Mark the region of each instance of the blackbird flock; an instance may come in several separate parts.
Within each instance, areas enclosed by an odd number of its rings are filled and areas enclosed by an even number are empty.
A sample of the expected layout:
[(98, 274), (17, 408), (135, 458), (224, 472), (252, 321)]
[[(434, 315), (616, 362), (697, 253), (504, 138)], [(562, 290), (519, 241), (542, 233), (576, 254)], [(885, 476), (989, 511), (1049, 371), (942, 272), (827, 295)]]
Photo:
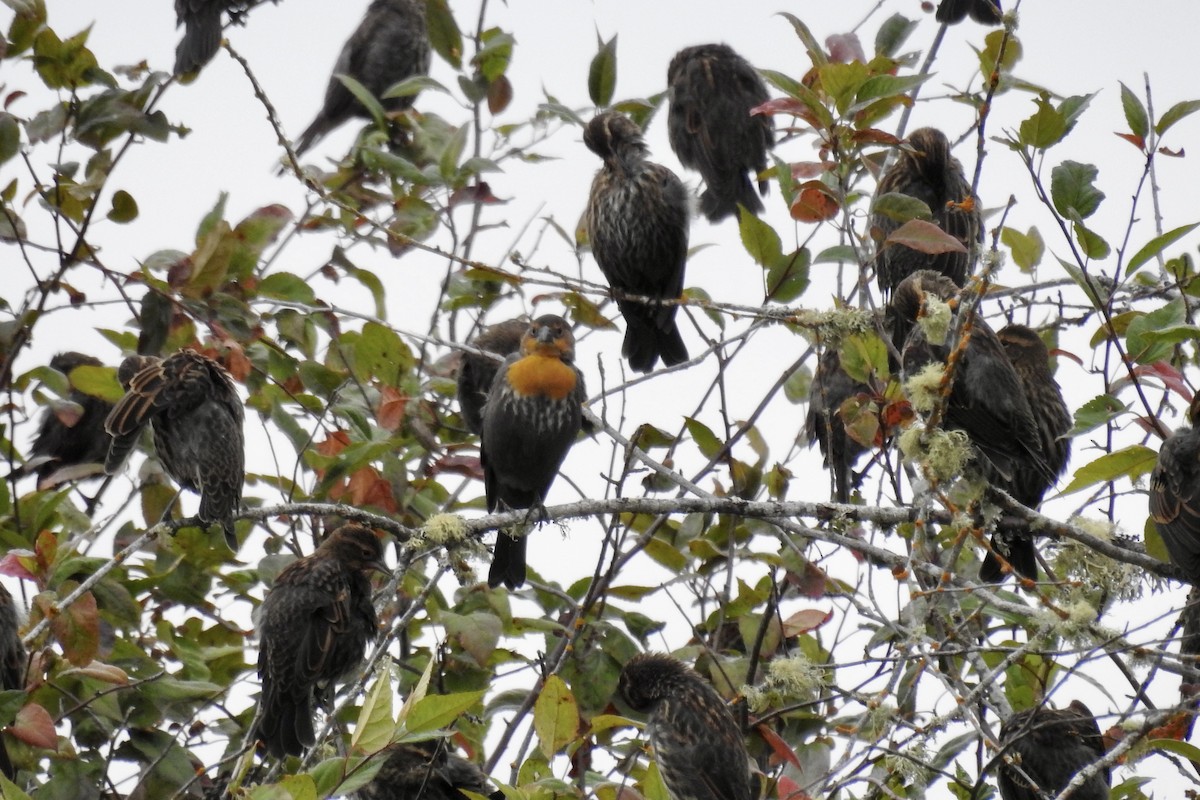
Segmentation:
[[(1071, 418), (1051, 369), (1050, 354), (1036, 330), (1015, 323), (995, 332), (975, 310), (975, 289), (966, 285), (984, 236), (980, 206), (945, 134), (927, 126), (911, 133), (879, 181), (871, 227), (876, 241), (875, 274), (884, 299), (891, 368), (906, 380), (952, 364), (953, 374), (941, 396), (941, 426), (963, 432), (973, 447), (972, 474), (1034, 508), (1067, 467)], [(167, 357), (131, 356), (117, 370), (125, 395), (114, 405), (73, 388), (61, 413), (47, 410), (25, 466), (43, 481), (60, 469), (102, 462), (109, 473), (119, 470), (147, 427), (159, 462), (180, 487), (200, 494), (199, 512), (179, 524), (220, 525), (229, 548), (238, 550), (234, 521), (239, 514), (244, 471), (243, 407), (231, 377), (216, 361), (189, 349)], [(346, 524), (278, 574), (259, 613), (261, 699), (253, 733), (272, 757), (299, 756), (316, 743), (315, 710), (332, 698), (335, 683), (354, 673), (379, 631), (367, 573), (387, 570), (382, 539), (362, 525)], [(462, 424), (479, 437), (487, 510), (526, 510), (526, 521), (544, 521), (546, 496), (583, 424), (584, 377), (575, 364), (575, 335), (563, 317), (548, 315), (496, 324), (473, 338), (457, 373)], [(586, 124), (583, 143), (603, 161), (591, 188), (583, 223), (594, 255), (628, 327), (621, 353), (637, 373), (684, 363), (690, 357), (676, 322), (687, 257), (690, 199), (681, 179), (651, 160), (640, 129), (628, 116), (608, 110)], [(700, 211), (713, 222), (763, 211), (768, 151), (775, 143), (772, 116), (755, 111), (770, 99), (758, 71), (725, 44), (688, 47), (673, 57), (668, 70), (668, 139), (681, 164), (701, 173)], [(646, 731), (673, 800), (749, 800), (756, 796), (741, 725), (709, 681), (670, 655), (644, 654), (632, 658), (621, 672), (618, 693), (632, 710), (649, 715)], [(1074, 797), (1107, 798), (1109, 779), (1100, 732), (1091, 711), (1077, 701), (1062, 711), (1041, 707), (1014, 714), (1003, 724), (997, 774), (1003, 800), (1029, 800), (1059, 792), (1083, 769), (1089, 774)], [(335, 75), (349, 75), (378, 97), (399, 81), (428, 72), (430, 51), (423, 6), (418, 0), (375, 0), (338, 58)], [(1165, 441), (1150, 482), (1151, 515), (1175, 563), (1193, 583), (1200, 578), (1200, 397), (1189, 408), (1190, 424)], [(834, 500), (853, 500), (855, 461), (875, 448), (851, 436), (842, 414), (849, 404), (876, 397), (880, 388), (846, 374), (837, 346), (822, 351), (812, 384), (806, 429), (834, 475)], [(499, 797), (482, 771), (438, 742), (389, 745), (378, 777), (358, 792), (363, 800), (465, 800), (464, 791)], [(251, 0), (176, 0), (177, 17), (185, 32), (177, 50), (176, 75), (200, 69), (217, 50), (223, 16), (238, 22)], [(1038, 566), (1033, 532), (1008, 526), (986, 547), (980, 579), (997, 583), (1012, 573), (1036, 581)], [(922, 201), (931, 221), (960, 245), (931, 255), (888, 239), (902, 224), (886, 211), (888, 194)], [(0, 586), (0, 681), (9, 689), (24, 686), (25, 657), (13, 598)], [(297, 141), (298, 154), (351, 116), (369, 116), (341, 80), (333, 77), (320, 113)], [(526, 583), (526, 531), (512, 530), (499, 533), (487, 584), (515, 589)], [(996, 0), (942, 0), (938, 21), (1000, 23), (1002, 13)], [(100, 361), (77, 353), (62, 353), (49, 366), (65, 374)], [(411, 107), (411, 94), (382, 101), (389, 112)], [(0, 748), (0, 772), (13, 776), (7, 753)]]

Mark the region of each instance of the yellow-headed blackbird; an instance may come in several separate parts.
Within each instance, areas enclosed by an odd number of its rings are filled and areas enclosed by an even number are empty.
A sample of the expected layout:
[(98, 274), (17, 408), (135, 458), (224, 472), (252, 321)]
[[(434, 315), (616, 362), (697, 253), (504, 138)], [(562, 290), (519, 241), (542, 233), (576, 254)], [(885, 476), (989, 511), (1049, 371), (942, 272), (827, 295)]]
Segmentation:
[(851, 398), (861, 394), (871, 395), (871, 387), (852, 378), (842, 369), (840, 357), (837, 348), (829, 347), (823, 352), (811, 384), (806, 429), (810, 444), (816, 441), (825, 460), (826, 467), (831, 470), (834, 482), (834, 496), (837, 502), (848, 503), (853, 482), (851, 469), (855, 461), (868, 449), (847, 434), (841, 414), (842, 405)]
[[(1093, 714), (1082, 702), (1075, 700), (1066, 709), (1032, 708), (1013, 714), (1001, 727), (1001, 739), (1007, 759), (1001, 762), (998, 772), (999, 791), (1003, 800), (1037, 800), (1058, 795), (1083, 768), (1101, 759), (1105, 754), (1102, 735)], [(1109, 797), (1110, 771), (1106, 766), (1090, 776), (1071, 796), (1083, 800), (1105, 800)]]
[(1150, 514), (1167, 549), (1171, 562), (1181, 569), (1190, 581), (1200, 584), (1200, 426), (1200, 393), (1193, 398), (1188, 411), (1189, 426), (1182, 427), (1162, 444), (1150, 481), (1149, 502)]
[[(471, 432), (479, 435), (482, 431), (483, 409), (496, 374), (503, 361), (485, 356), (464, 352), (457, 377), (457, 393), (463, 421)], [(514, 319), (490, 326), (478, 334), (470, 343), (474, 348), (491, 353), (503, 358), (518, 351), (523, 337), (529, 329), (529, 322), (524, 319)]]
[(456, 754), (448, 752), (448, 744), (444, 739), (420, 742), (391, 744), (385, 751), (386, 760), (373, 781), (362, 788), (357, 795), (358, 800), (467, 800), (464, 790), (487, 797), (495, 792), (498, 800), (504, 796), (494, 790), (487, 777), (475, 764)]
[(976, 242), (982, 241), (982, 221), (977, 200), (971, 195), (971, 187), (958, 160), (951, 155), (949, 141), (941, 131), (933, 128), (921, 128), (909, 135), (906, 147), (898, 151), (896, 161), (880, 179), (876, 192), (877, 198), (890, 193), (906, 195), (921, 201), (930, 209), (933, 221), (945, 232), (959, 240), (967, 249), (966, 253), (949, 252), (932, 255), (915, 250), (901, 244), (886, 242), (887, 237), (901, 226), (902, 221), (876, 211), (871, 218), (872, 233), (880, 236), (875, 262), (877, 282), (885, 296), (896, 288), (905, 277), (920, 269), (930, 269), (948, 277), (959, 287), (963, 286), (972, 263), (972, 249)]
[[(704, 44), (683, 49), (674, 56), (668, 68), (669, 102), (668, 127), (670, 145), (683, 165), (700, 172), (707, 187), (700, 199), (702, 211), (713, 222), (737, 213), (739, 204), (755, 215), (764, 209), (747, 172), (760, 173), (767, 168), (767, 152), (774, 144), (774, 124), (770, 115), (751, 115), (750, 110), (769, 100), (766, 86), (757, 72), (746, 60), (725, 44)], [(768, 183), (759, 180), (757, 189), (765, 195)]]
[[(30, 450), (30, 463), (20, 470), (19, 475), (36, 470), (39, 486), (64, 468), (90, 464), (103, 464), (109, 449), (110, 438), (104, 427), (105, 420), (112, 408), (111, 403), (73, 388), (66, 399), (73, 407), (61, 414), (53, 407), (46, 410)], [(70, 377), (72, 371), (79, 366), (104, 366), (98, 359), (75, 352), (66, 352), (55, 355), (50, 362), (50, 367)], [(53, 479), (53, 484), (76, 476), (68, 475)]]
[[(19, 618), (14, 600), (10, 592), (0, 585), (0, 690), (13, 690), (25, 688), (25, 674), (28, 656), (19, 633)], [(0, 773), (12, 780), (16, 774), (2, 739), (0, 739)]]
[(174, 74), (181, 75), (198, 70), (210, 60), (220, 46), (223, 12), (227, 12), (232, 20), (239, 20), (242, 14), (253, 5), (252, 0), (174, 0), (178, 27), (185, 27), (184, 34), (177, 47)]
[(234, 531), (234, 517), (239, 510), (244, 479), (243, 408), (230, 376), (218, 363), (194, 351), (182, 350), (165, 359), (148, 356), (131, 356), (122, 363), (117, 373), (127, 392), (108, 416), (105, 427), (113, 438), (105, 467), (111, 475), (120, 469), (146, 424), (153, 430), (156, 455), (167, 473), (182, 487), (202, 495), (196, 521), (204, 527), (220, 522), (228, 545), (236, 552), (237, 542)]
[[(970, 337), (958, 361), (945, 410), (944, 428), (963, 430), (975, 447), (978, 465), (983, 474), (1005, 487), (1011, 487), (1016, 476), (1022, 471), (1034, 471), (1050, 486), (1056, 479), (1056, 474), (1046, 461), (1041, 446), (1041, 434), (1018, 376), (1002, 344), (984, 320), (977, 315), (972, 323)], [(902, 357), (903, 374), (906, 380), (934, 361), (945, 364), (950, 354), (946, 343), (931, 341), (917, 319), (928, 312), (930, 302), (936, 300), (957, 304), (958, 287), (945, 275), (922, 269), (903, 279), (891, 301), (896, 323), (908, 326)]]
[(936, 12), (937, 21), (949, 24), (956, 24), (964, 20), (969, 14), (972, 19), (981, 24), (994, 25), (1000, 24), (1003, 20), (1002, 11), (999, 0), (942, 0)]
[(298, 559), (281, 571), (264, 599), (259, 618), (260, 647), (258, 673), (262, 683), (260, 715), (255, 734), (273, 756), (298, 755), (315, 743), (314, 702), (332, 698), (334, 683), (362, 664), (367, 644), (377, 639), (378, 625), (366, 570), (389, 571), (383, 560), (383, 543), (371, 530), (350, 523), (335, 530), (312, 555)]
[[(1070, 452), (1070, 441), (1066, 436), (1072, 426), (1072, 417), (1049, 365), (1049, 353), (1037, 333), (1024, 325), (1010, 324), (998, 332), (997, 336), (1012, 364), (1035, 421), (1043, 460), (1057, 478), (1065, 470)], [(992, 548), (999, 551), (1020, 575), (1033, 579), (1037, 577), (1036, 555), (1032, 532), (998, 532), (992, 538)], [(1053, 485), (1040, 470), (1018, 469), (1010, 482), (1001, 484), (1017, 501), (1031, 508), (1037, 509), (1046, 491)], [(986, 582), (997, 582), (1005, 576), (1000, 563), (993, 553), (988, 552), (980, 570), (980, 579)]]
[[(481, 451), (488, 511), (499, 508), (539, 510), (544, 516), (544, 499), (581, 427), (582, 407), (586, 394), (583, 375), (574, 364), (574, 336), (565, 320), (555, 315), (543, 315), (530, 324), (521, 341), (519, 352), (509, 356), (497, 373), (484, 408)], [(512, 590), (524, 584), (526, 573), (526, 538), (498, 533), (488, 584), (494, 588), (502, 583)]]
[(337, 76), (346, 75), (361, 83), (390, 113), (412, 107), (415, 95), (386, 98), (381, 97), (392, 86), (411, 77), (427, 74), (431, 63), (431, 51), (427, 30), (424, 3), (419, 0), (373, 0), (362, 22), (345, 44), (336, 63), (326, 91), (323, 107), (295, 144), (295, 152), (300, 155), (332, 130), (353, 117), (369, 118), (369, 113)]
[(749, 758), (740, 728), (725, 702), (715, 689), (697, 673), (673, 657), (661, 654), (640, 654), (630, 659), (620, 674), (618, 691), (632, 709), (649, 714), (646, 732), (653, 747), (662, 778), (673, 800), (749, 800), (753, 796), (750, 775)]
[[(611, 286), (622, 293), (647, 298), (677, 299), (681, 296), (688, 245), (689, 214), (687, 192), (677, 176), (667, 168), (647, 160), (648, 151), (637, 124), (621, 113), (605, 112), (592, 119), (584, 131), (585, 145), (603, 159), (604, 165), (594, 178), (584, 219), (596, 261)], [(687, 360), (688, 354), (675, 321), (677, 307), (618, 298), (617, 304), (628, 325), (622, 351), (634, 371), (649, 372), (661, 357), (667, 367)]]

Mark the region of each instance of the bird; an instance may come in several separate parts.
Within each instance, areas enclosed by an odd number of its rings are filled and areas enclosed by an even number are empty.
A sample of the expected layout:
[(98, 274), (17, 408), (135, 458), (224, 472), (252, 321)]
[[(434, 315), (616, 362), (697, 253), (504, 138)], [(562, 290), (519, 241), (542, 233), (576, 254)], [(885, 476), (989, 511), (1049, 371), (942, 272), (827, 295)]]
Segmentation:
[(386, 111), (395, 112), (410, 108), (415, 100), (413, 95), (385, 98), (380, 97), (392, 86), (406, 79), (427, 74), (431, 63), (432, 53), (427, 30), (424, 3), (419, 0), (373, 0), (360, 24), (343, 46), (328, 84), (322, 108), (296, 142), (295, 151), (299, 156), (331, 131), (353, 117), (369, 118), (369, 113), (337, 76), (344, 75), (357, 81), (379, 100)]
[[(17, 690), (25, 688), (25, 677), (28, 655), (19, 634), (19, 617), (14, 599), (8, 589), (0, 585), (0, 690)], [(2, 739), (0, 739), (0, 772), (10, 780), (14, 780), (16, 772)]]
[(935, 15), (937, 21), (948, 24), (956, 24), (963, 21), (968, 15), (975, 21), (982, 24), (993, 25), (1000, 24), (1003, 20), (1002, 11), (999, 0), (942, 0)]
[(127, 391), (108, 415), (104, 427), (113, 438), (105, 464), (108, 474), (118, 473), (146, 424), (152, 428), (156, 455), (167, 473), (183, 488), (201, 494), (201, 502), (193, 521), (204, 527), (219, 522), (230, 550), (238, 551), (233, 519), (239, 510), (244, 479), (243, 408), (230, 376), (217, 362), (195, 351), (183, 349), (165, 359), (136, 355), (126, 358), (119, 367), (118, 378)]
[[(78, 413), (62, 414), (53, 407), (47, 409), (42, 418), (38, 431), (30, 448), (30, 462), (18, 474), (35, 471), (40, 485), (63, 468), (91, 464), (103, 464), (109, 448), (110, 438), (104, 427), (104, 423), (114, 404), (83, 392), (73, 386), (66, 400), (78, 407)], [(101, 360), (76, 352), (65, 352), (54, 355), (49, 366), (70, 378), (71, 371), (80, 366), (103, 367)]]
[[(529, 509), (545, 519), (544, 499), (581, 428), (582, 408), (586, 395), (584, 377), (574, 364), (574, 335), (564, 318), (555, 315), (543, 315), (531, 323), (521, 340), (519, 352), (509, 355), (495, 376), (484, 409), (480, 448), (488, 512), (499, 509)], [(502, 531), (498, 534), (488, 579), (489, 587), (504, 585), (512, 590), (524, 584), (526, 576), (526, 539)]]
[(896, 160), (880, 179), (876, 191), (876, 199), (893, 192), (923, 201), (931, 213), (933, 222), (964, 245), (967, 252), (947, 252), (931, 255), (897, 243), (887, 243), (886, 238), (899, 228), (902, 222), (876, 210), (872, 213), (870, 225), (879, 245), (875, 260), (877, 283), (886, 298), (903, 279), (918, 269), (930, 269), (949, 277), (959, 288), (964, 285), (972, 263), (972, 245), (982, 240), (983, 226), (978, 202), (974, 197), (960, 162), (951, 155), (949, 142), (945, 134), (935, 128), (925, 127), (912, 132), (907, 139), (907, 146), (898, 151)]
[(462, 418), (468, 429), (478, 435), (482, 432), (483, 408), (496, 374), (504, 358), (518, 350), (522, 339), (530, 327), (527, 319), (512, 319), (487, 327), (469, 342), (476, 349), (496, 354), (500, 359), (464, 352), (457, 376), (457, 394)]
[[(1040, 432), (1016, 371), (999, 339), (983, 319), (976, 315), (971, 326), (969, 339), (958, 360), (945, 409), (943, 428), (964, 431), (974, 446), (977, 465), (984, 476), (1010, 486), (1020, 471), (1036, 471), (1040, 479), (1052, 486), (1057, 477), (1042, 453)], [(918, 317), (926, 313), (931, 298), (957, 305), (958, 287), (946, 276), (930, 270), (920, 270), (906, 277), (896, 289), (891, 304), (895, 324), (906, 331), (901, 361), (905, 381), (933, 362), (946, 363), (950, 353), (945, 343), (930, 341), (922, 325), (916, 324)]]
[[(996, 335), (1016, 373), (1022, 392), (1030, 408), (1036, 425), (1042, 458), (1056, 479), (1065, 470), (1070, 453), (1070, 440), (1066, 436), (1072, 427), (1073, 419), (1049, 365), (1049, 351), (1035, 331), (1025, 325), (1011, 324), (998, 331)], [(999, 550), (1018, 574), (1031, 579), (1037, 579), (1036, 553), (1032, 531), (1010, 532), (996, 532), (992, 538), (992, 548), (986, 555), (980, 570), (980, 580), (990, 583), (1001, 581), (1005, 574), (993, 551)], [(1018, 469), (1011, 480), (1002, 485), (1019, 503), (1037, 509), (1046, 491), (1054, 485), (1041, 470)]]
[(645, 732), (653, 747), (661, 775), (672, 800), (749, 800), (753, 796), (749, 758), (740, 727), (720, 694), (700, 675), (672, 656), (656, 653), (637, 654), (624, 665), (619, 678), (618, 693), (634, 711), (649, 714)]
[[(594, 178), (584, 218), (594, 256), (610, 286), (622, 293), (649, 298), (677, 299), (681, 296), (688, 245), (689, 212), (687, 193), (679, 178), (665, 167), (647, 160), (648, 151), (637, 124), (619, 112), (604, 112), (591, 119), (584, 132), (584, 144), (604, 161)], [(667, 367), (688, 360), (687, 351), (675, 322), (676, 306), (641, 302), (618, 298), (617, 304), (628, 325), (621, 352), (635, 372), (650, 372), (661, 357)]]
[(1181, 570), (1191, 583), (1200, 583), (1200, 429), (1196, 426), (1200, 415), (1200, 393), (1191, 400), (1187, 414), (1190, 425), (1181, 427), (1162, 444), (1151, 475), (1149, 491), (1149, 511), (1155, 526), (1167, 549), (1171, 562)]
[(333, 684), (362, 664), (367, 644), (378, 639), (378, 624), (366, 571), (389, 572), (383, 558), (383, 543), (369, 528), (355, 524), (346, 524), (333, 531), (311, 555), (297, 559), (281, 571), (264, 599), (260, 612), (258, 673), (262, 683), (259, 718), (254, 734), (274, 757), (298, 756), (315, 744), (314, 705), (317, 700), (332, 698)]
[(841, 411), (844, 403), (851, 398), (861, 394), (872, 395), (872, 387), (850, 377), (841, 366), (841, 358), (836, 347), (827, 347), (822, 354), (810, 386), (808, 414), (806, 420), (806, 430), (810, 444), (815, 440), (825, 460), (825, 465), (833, 474), (835, 501), (848, 504), (852, 485), (851, 467), (868, 449), (847, 434)]
[(222, 13), (227, 12), (232, 20), (237, 20), (254, 4), (253, 0), (174, 0), (178, 27), (184, 27), (184, 34), (177, 47), (173, 74), (177, 76), (196, 71), (206, 64), (215, 54), (220, 45), (222, 25)]
[(428, 740), (420, 742), (391, 744), (385, 750), (383, 756), (386, 760), (374, 779), (359, 790), (356, 796), (358, 800), (468, 800), (463, 790), (487, 797), (494, 796), (499, 800), (504, 796), (496, 791), (480, 768), (470, 761), (448, 750), (446, 740)]
[[(998, 771), (999, 790), (1002, 800), (1037, 800), (1058, 795), (1084, 767), (1102, 758), (1105, 754), (1102, 736), (1094, 716), (1083, 702), (1075, 700), (1065, 709), (1058, 710), (1044, 707), (1036, 707), (1015, 713), (1002, 724), (1000, 737), (1004, 750), (1013, 763), (1002, 761)], [(1110, 769), (1106, 766), (1092, 774), (1071, 796), (1080, 800), (1107, 800), (1111, 783)]]
[[(701, 197), (701, 210), (712, 223), (738, 213), (739, 204), (754, 215), (764, 210), (748, 172), (757, 175), (767, 169), (767, 151), (774, 145), (774, 123), (770, 115), (752, 115), (751, 110), (770, 99), (765, 83), (751, 64), (727, 45), (714, 43), (687, 47), (675, 54), (668, 67), (668, 131), (670, 145), (683, 165), (701, 172), (706, 188)], [(758, 180), (758, 190), (765, 195), (767, 182)]]

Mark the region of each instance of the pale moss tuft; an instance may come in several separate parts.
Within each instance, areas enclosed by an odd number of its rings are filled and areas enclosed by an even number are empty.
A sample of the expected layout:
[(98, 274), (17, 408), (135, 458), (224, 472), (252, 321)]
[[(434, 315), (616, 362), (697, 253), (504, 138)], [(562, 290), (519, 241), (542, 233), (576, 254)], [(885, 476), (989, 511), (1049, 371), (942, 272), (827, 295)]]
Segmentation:
[(939, 483), (947, 481), (960, 474), (973, 455), (969, 440), (964, 431), (925, 430), (920, 426), (914, 425), (900, 435), (898, 443), (902, 453), (908, 461), (920, 464), (930, 478)]
[(750, 708), (756, 713), (798, 702), (811, 702), (817, 698), (824, 682), (824, 668), (812, 661), (801, 653), (788, 658), (776, 659), (769, 664), (766, 677), (760, 687), (744, 686), (741, 691)]
[(883, 738), (895, 721), (897, 713), (896, 707), (889, 704), (882, 704), (869, 708), (863, 716), (857, 736), (866, 741), (875, 742)]
[[(1142, 596), (1146, 586), (1145, 574), (1140, 567), (1112, 559), (1080, 543), (1064, 539), (1058, 547), (1054, 561), (1054, 569), (1056, 573), (1080, 583), (1080, 592), (1094, 605), (1099, 607), (1101, 603), (1136, 600)], [(1069, 520), (1070, 524), (1101, 540), (1110, 541), (1117, 535), (1118, 529), (1108, 521), (1081, 517), (1074, 517)]]
[(924, 297), (923, 312), (917, 321), (930, 342), (940, 344), (944, 342), (953, 318), (953, 314), (948, 303), (930, 294), (926, 293)]
[(432, 545), (449, 546), (457, 544), (468, 538), (469, 531), (463, 518), (455, 514), (444, 513), (435, 515), (429, 518), (422, 530), (422, 540)]
[(904, 385), (905, 393), (914, 409), (920, 412), (928, 414), (934, 409), (941, 400), (941, 390), (944, 373), (944, 365), (939, 362), (932, 362), (924, 367), (916, 374), (908, 378)]
[(934, 775), (932, 771), (924, 765), (931, 762), (931, 757), (924, 743), (917, 743), (906, 750), (904, 755), (889, 755), (884, 758), (884, 767), (890, 773), (900, 776), (906, 784), (921, 790), (928, 786)]

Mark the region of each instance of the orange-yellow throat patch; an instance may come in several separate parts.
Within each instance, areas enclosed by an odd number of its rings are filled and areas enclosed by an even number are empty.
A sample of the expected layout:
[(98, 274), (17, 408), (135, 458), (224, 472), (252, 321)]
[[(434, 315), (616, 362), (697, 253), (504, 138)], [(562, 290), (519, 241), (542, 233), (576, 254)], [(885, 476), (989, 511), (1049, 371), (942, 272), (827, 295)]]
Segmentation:
[(523, 357), (508, 367), (508, 381), (515, 391), (522, 396), (542, 396), (557, 400), (563, 399), (575, 390), (577, 378), (574, 369), (559, 358), (534, 353)]

